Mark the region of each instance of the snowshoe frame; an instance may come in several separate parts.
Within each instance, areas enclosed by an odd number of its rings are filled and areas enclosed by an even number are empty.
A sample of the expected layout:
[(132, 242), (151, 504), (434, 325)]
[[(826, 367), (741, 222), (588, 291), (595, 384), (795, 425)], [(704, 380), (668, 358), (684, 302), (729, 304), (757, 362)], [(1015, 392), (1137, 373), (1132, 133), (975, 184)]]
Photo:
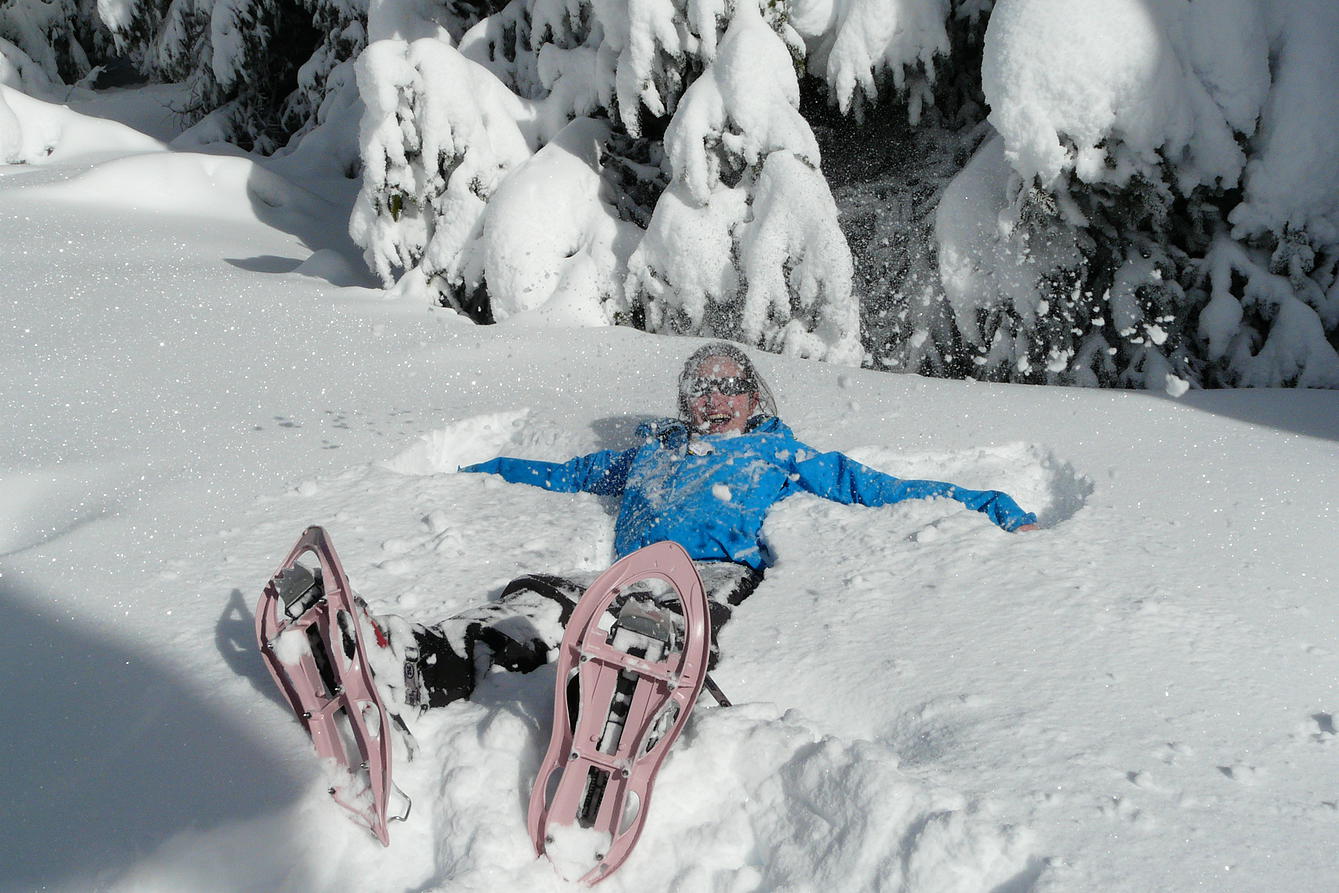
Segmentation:
[[(333, 799), (370, 830), (383, 845), (389, 845), (387, 806), (391, 788), (392, 757), (389, 719), (366, 662), (358, 606), (330, 539), (320, 526), (308, 526), (263, 591), (255, 612), (257, 639), (265, 665), (310, 738), (319, 756), (334, 761), (337, 779), (329, 790)], [(296, 595), (285, 584), (285, 575), (298, 576), (298, 586), (303, 585), (298, 559), (309, 553), (316, 559), (320, 576), (316, 586)], [(281, 636), (304, 635), (307, 644), (292, 651), (275, 646)], [(280, 653), (301, 655), (295, 663), (282, 661)], [(352, 643), (352, 654), (347, 653), (346, 643)]]
[[(594, 855), (595, 863), (579, 880), (590, 885), (609, 877), (625, 861), (638, 840), (649, 810), (655, 775), (673, 743), (685, 725), (705, 681), (710, 649), (710, 616), (703, 586), (688, 554), (676, 543), (659, 541), (617, 561), (593, 583), (579, 601), (567, 625), (558, 656), (552, 734), (533, 789), (526, 823), (537, 854), (547, 854), (554, 826), (581, 825), (609, 835), (608, 848)], [(656, 578), (674, 587), (683, 611), (683, 641), (661, 660), (643, 660), (607, 644), (609, 633), (597, 624), (615, 599), (632, 584)], [(611, 753), (601, 749), (611, 706), (620, 695), (620, 678), (626, 711), (621, 734)], [(575, 723), (569, 719), (573, 676), (579, 691)]]

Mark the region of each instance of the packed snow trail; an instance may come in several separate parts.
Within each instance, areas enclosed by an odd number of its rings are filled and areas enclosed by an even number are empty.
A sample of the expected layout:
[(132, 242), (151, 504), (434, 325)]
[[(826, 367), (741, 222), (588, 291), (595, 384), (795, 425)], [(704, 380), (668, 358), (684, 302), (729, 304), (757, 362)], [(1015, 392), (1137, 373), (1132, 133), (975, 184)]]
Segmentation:
[[(131, 158), (113, 183), (79, 153), (0, 176), (0, 234), (7, 290), (0, 330), (0, 409), (11, 423), (0, 445), (1, 680), (13, 718), (0, 763), (0, 889), (337, 890), (355, 882), (380, 889), (560, 888), (524, 837), (525, 804), (551, 710), (552, 672), (489, 675), (472, 699), (417, 720), (423, 753), (398, 776), (416, 808), (385, 851), (330, 804), (309, 747), (255, 654), (250, 615), (260, 589), (303, 526), (320, 522), (334, 535), (353, 584), (376, 608), (430, 621), (494, 595), (519, 572), (603, 569), (612, 557), (612, 506), (594, 496), (555, 494), (452, 470), (498, 452), (552, 459), (628, 443), (639, 419), (672, 413), (677, 366), (698, 342), (616, 330), (485, 328), (341, 283), (352, 266), (312, 190), (260, 172), (236, 175), (247, 162), (154, 151)], [(1337, 866), (1339, 619), (1333, 605), (1339, 396), (1331, 392), (1189, 393), (1178, 401), (1145, 394), (993, 386), (883, 374), (759, 356), (786, 420), (814, 447), (841, 449), (884, 471), (1005, 489), (1042, 516), (1042, 531), (1011, 536), (949, 502), (906, 503), (872, 511), (798, 497), (777, 508), (765, 530), (779, 561), (723, 634), (718, 680), (739, 707), (699, 709), (663, 771), (643, 843), (608, 889), (1023, 890), (1329, 890)], [(176, 202), (151, 180), (179, 177)]]

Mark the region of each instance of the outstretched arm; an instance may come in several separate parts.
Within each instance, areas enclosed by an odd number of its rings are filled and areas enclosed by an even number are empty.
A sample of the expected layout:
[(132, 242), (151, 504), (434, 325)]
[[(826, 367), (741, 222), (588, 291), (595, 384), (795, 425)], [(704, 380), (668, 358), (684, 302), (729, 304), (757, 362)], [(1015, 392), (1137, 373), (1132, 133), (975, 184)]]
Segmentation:
[(629, 468), (636, 452), (635, 448), (624, 451), (605, 450), (578, 457), (563, 463), (500, 457), (485, 462), (458, 468), (460, 472), (495, 474), (510, 482), (527, 484), (558, 492), (589, 492), (601, 495), (617, 495), (623, 492)]
[(985, 514), (1001, 528), (1011, 531), (1035, 529), (1036, 515), (1023, 511), (1013, 499), (1003, 492), (991, 490), (982, 491), (966, 489), (946, 482), (919, 480), (903, 480), (867, 467), (837, 451), (813, 456), (796, 464), (797, 482), (802, 488), (821, 497), (845, 504), (872, 506), (888, 505), (908, 499), (943, 497), (954, 499), (968, 508)]

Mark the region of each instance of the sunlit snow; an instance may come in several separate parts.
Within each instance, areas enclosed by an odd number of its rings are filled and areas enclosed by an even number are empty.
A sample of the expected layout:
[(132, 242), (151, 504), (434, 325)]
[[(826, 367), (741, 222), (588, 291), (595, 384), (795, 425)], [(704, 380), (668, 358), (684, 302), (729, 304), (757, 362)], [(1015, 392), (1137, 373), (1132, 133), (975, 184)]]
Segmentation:
[[(0, 682), (9, 699), (0, 774), (0, 888), (20, 890), (567, 890), (526, 838), (525, 807), (551, 721), (553, 670), (488, 676), (468, 701), (417, 718), (418, 757), (395, 774), (414, 807), (385, 850), (330, 802), (322, 768), (257, 656), (252, 610), (265, 582), (306, 524), (326, 526), (355, 588), (377, 610), (429, 621), (492, 597), (520, 572), (596, 572), (612, 560), (612, 504), (595, 496), (555, 494), (453, 469), (498, 453), (552, 459), (631, 444), (639, 421), (675, 412), (677, 367), (698, 342), (616, 328), (484, 327), (373, 288), (344, 229), (356, 187), (324, 165), (207, 154), (174, 151), (119, 124), (0, 90), (29, 135), (63, 127), (59, 153), (0, 168), (0, 253), (5, 287), (0, 329), (0, 594)], [(798, 496), (774, 510), (765, 532), (778, 563), (724, 631), (717, 680), (737, 707), (700, 704), (662, 771), (639, 848), (602, 890), (1071, 891), (1332, 890), (1339, 828), (1339, 613), (1335, 612), (1339, 394), (1301, 390), (1164, 394), (989, 385), (866, 371), (758, 355), (784, 417), (803, 441), (901, 475), (1007, 490), (1041, 518), (1039, 532), (1009, 535), (950, 501), (910, 502), (874, 511)], [(115, 93), (117, 116), (152, 121), (160, 93)]]

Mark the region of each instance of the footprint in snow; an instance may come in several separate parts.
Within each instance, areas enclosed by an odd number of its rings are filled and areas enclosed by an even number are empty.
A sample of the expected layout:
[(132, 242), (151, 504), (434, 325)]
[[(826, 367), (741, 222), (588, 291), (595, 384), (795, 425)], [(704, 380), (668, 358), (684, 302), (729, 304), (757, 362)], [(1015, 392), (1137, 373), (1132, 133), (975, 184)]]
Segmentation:
[(422, 520), (423, 524), (428, 531), (433, 534), (441, 534), (449, 528), (450, 524), (450, 520), (446, 512), (440, 509), (435, 509), (427, 514)]
[(1140, 789), (1161, 794), (1167, 794), (1174, 793), (1160, 783), (1147, 771), (1132, 770), (1124, 774), (1127, 781)]
[(1178, 765), (1184, 757), (1194, 756), (1194, 750), (1190, 746), (1177, 742), (1169, 742), (1153, 751), (1153, 756), (1169, 766)]
[(1098, 812), (1108, 818), (1124, 822), (1141, 829), (1150, 830), (1156, 826), (1154, 819), (1145, 813), (1126, 798), (1114, 796), (1099, 804)]
[(408, 576), (418, 571), (419, 567), (417, 563), (411, 560), (399, 557), (375, 564), (376, 566), (396, 576)]
[(1230, 779), (1246, 785), (1257, 785), (1262, 781), (1266, 771), (1262, 768), (1239, 763), (1228, 766), (1217, 766), (1218, 771)]
[(403, 555), (413, 550), (417, 544), (408, 538), (399, 537), (386, 540), (381, 544), (382, 550), (393, 555)]
[(1311, 715), (1308, 721), (1302, 724), (1301, 735), (1311, 741), (1326, 745), (1333, 745), (1339, 738), (1339, 731), (1336, 727), (1334, 715), (1327, 712), (1318, 712)]

